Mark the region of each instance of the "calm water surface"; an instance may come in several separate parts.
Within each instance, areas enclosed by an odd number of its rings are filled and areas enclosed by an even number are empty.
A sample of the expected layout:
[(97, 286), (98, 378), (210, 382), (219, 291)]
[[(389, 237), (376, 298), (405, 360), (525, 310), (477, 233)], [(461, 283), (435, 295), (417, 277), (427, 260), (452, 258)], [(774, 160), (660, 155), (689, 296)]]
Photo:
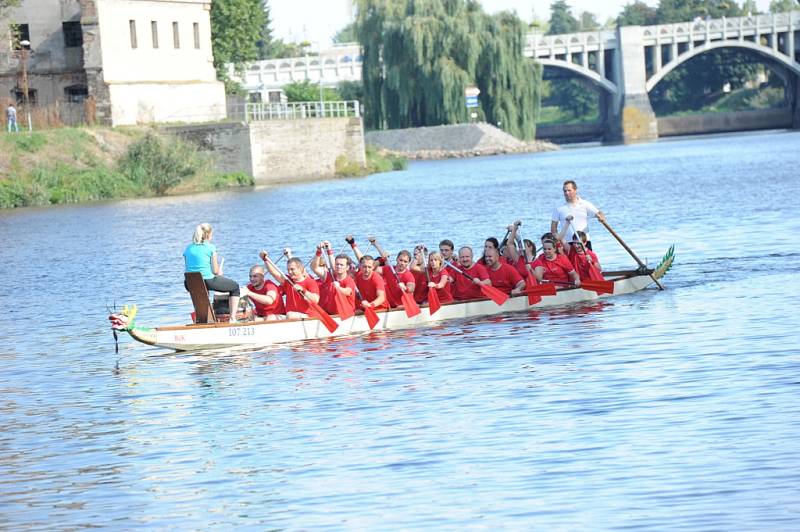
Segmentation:
[[(797, 309), (800, 304), (800, 219), (794, 197), (800, 186), (800, 132), (781, 132), (566, 150), (555, 153), (416, 163), (401, 173), (249, 191), (0, 213), (4, 318), (0, 318), (0, 522), (2, 529), (229, 529), (450, 529), (502, 527), (511, 529), (800, 530), (800, 354)], [(551, 210), (561, 199), (561, 181), (576, 178), (582, 194), (603, 208), (611, 223), (641, 257), (654, 264), (673, 242), (678, 256), (661, 292), (652, 289), (595, 303), (498, 318), (451, 322), (426, 329), (305, 343), (264, 350), (173, 354), (122, 339), (118, 357), (106, 322), (107, 306), (137, 303), (141, 324), (185, 323), (192, 306), (182, 287), (182, 252), (197, 222), (210, 221), (228, 274), (243, 282), (261, 247), (276, 253), (287, 244), (305, 258), (323, 237), (340, 244), (350, 231), (363, 243), (373, 233), (392, 251), (424, 241), (431, 247), (444, 237), (475, 246), (521, 216), (524, 236), (538, 236), (548, 228)], [(629, 267), (634, 263), (600, 225), (593, 226), (593, 240), (606, 269)]]

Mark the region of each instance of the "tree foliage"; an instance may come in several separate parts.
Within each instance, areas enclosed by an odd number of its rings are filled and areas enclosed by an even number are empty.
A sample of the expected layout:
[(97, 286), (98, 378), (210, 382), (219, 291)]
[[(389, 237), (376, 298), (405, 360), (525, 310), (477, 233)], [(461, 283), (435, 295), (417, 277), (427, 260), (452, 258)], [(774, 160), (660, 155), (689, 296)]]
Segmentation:
[(556, 0), (551, 5), (551, 16), (549, 22), (548, 35), (572, 33), (579, 31), (581, 26), (577, 18), (572, 14), (571, 7), (567, 4), (566, 0)]
[(800, 7), (800, 0), (771, 0), (769, 8), (770, 12), (775, 13), (786, 12), (796, 10)]
[(464, 88), (474, 85), (480, 89), (480, 111), (487, 121), (520, 138), (533, 138), (535, 131), (535, 117), (538, 109), (541, 71), (524, 57), (523, 49), (526, 27), (516, 15), (505, 12), (490, 16), (485, 14), (476, 0), (359, 0), (356, 31), (363, 53), (363, 83), (366, 124), (374, 129), (414, 127), (469, 122), (469, 111), (465, 106)]
[(648, 5), (640, 0), (636, 0), (635, 2), (626, 4), (617, 18), (617, 24), (621, 26), (644, 25), (653, 25), (657, 24), (657, 9)]
[(227, 79), (226, 64), (231, 63), (239, 67), (250, 61), (254, 61), (259, 58), (259, 43), (264, 37), (264, 29), (268, 21), (268, 17), (261, 0), (215, 0), (212, 4), (210, 13), (211, 31), (214, 64), (219, 79)]
[(342, 99), (338, 92), (334, 89), (325, 87), (320, 88), (319, 83), (313, 83), (308, 80), (304, 80), (291, 83), (283, 87), (284, 92), (289, 102), (298, 102), (319, 101), (322, 99), (326, 101), (337, 101)]
[(355, 26), (355, 22), (350, 22), (336, 33), (333, 38), (333, 42), (338, 44), (351, 43), (356, 42), (357, 38)]

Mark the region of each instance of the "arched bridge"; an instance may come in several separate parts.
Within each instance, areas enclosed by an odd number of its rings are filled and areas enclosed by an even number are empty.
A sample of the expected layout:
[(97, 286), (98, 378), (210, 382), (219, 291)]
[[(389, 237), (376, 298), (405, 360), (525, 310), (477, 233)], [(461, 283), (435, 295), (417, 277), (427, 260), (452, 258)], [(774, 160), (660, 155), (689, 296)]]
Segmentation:
[(791, 86), (795, 94), (793, 111), (795, 127), (800, 127), (800, 110), (797, 103), (800, 95), (800, 10), (787, 13), (707, 20), (697, 19), (691, 22), (650, 26), (627, 26), (611, 30), (547, 36), (532, 34), (527, 35), (526, 55), (548, 67), (565, 69), (584, 77), (602, 89), (607, 95), (608, 138), (625, 141), (649, 140), (658, 137), (656, 120), (647, 95), (663, 78), (678, 66), (701, 53), (720, 48), (737, 48), (750, 50), (764, 57), (766, 61), (778, 64), (793, 75)]
[[(566, 69), (589, 80), (605, 93), (606, 139), (628, 142), (658, 138), (657, 123), (647, 94), (670, 72), (696, 55), (718, 48), (737, 48), (751, 50), (790, 73), (794, 104), (792, 110), (794, 127), (800, 127), (800, 10), (787, 13), (707, 20), (697, 19), (691, 22), (650, 26), (625, 26), (610, 30), (547, 36), (530, 32), (526, 38), (525, 55), (547, 67)], [(261, 61), (248, 65), (242, 78), (231, 73), (252, 94), (258, 93), (264, 101), (271, 91), (279, 91), (284, 84), (306, 80), (331, 87), (344, 80), (361, 80), (362, 62), (358, 44), (337, 45), (317, 56)]]

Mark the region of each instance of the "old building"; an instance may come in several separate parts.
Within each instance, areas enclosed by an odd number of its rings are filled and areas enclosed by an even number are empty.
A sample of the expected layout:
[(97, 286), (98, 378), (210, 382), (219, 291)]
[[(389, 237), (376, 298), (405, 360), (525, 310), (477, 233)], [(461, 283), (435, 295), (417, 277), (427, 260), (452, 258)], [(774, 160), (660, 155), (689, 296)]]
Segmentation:
[(225, 118), (225, 101), (224, 86), (216, 80), (212, 59), (209, 13), (211, 0), (22, 0), (21, 6), (6, 13), (3, 27), (10, 29), (0, 45), (0, 97), (23, 103), (26, 78), (29, 102), (40, 107), (60, 102), (66, 105), (90, 99), (92, 117), (96, 122), (111, 125), (163, 122), (197, 122)]

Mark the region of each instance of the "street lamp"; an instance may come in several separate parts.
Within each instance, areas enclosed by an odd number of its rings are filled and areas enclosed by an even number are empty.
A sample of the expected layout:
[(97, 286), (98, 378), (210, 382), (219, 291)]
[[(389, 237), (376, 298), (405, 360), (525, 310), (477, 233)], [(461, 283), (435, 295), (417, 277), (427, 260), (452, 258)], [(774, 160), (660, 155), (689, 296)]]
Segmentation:
[(20, 53), (20, 57), (22, 64), (22, 77), (23, 99), (23, 103), (25, 107), (29, 132), (32, 131), (31, 115), (29, 101), (29, 93), (27, 69), (27, 65), (28, 55), (30, 51), (30, 42), (27, 40), (23, 40), (19, 42), (21, 48)]

